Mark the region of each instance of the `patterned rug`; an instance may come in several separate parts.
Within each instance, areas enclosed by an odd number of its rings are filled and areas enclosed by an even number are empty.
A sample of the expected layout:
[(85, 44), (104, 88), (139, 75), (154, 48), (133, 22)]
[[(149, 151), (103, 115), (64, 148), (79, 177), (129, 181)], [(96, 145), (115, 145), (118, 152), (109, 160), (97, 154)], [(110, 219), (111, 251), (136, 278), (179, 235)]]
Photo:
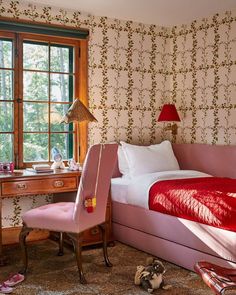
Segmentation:
[[(116, 242), (115, 246), (108, 249), (110, 259), (113, 264), (112, 268), (106, 267), (103, 261), (102, 251), (100, 248), (85, 250), (82, 252), (83, 256), (83, 263), (84, 271), (88, 284), (83, 286), (79, 282), (76, 263), (74, 256), (70, 249), (65, 248), (65, 254), (61, 257), (57, 257), (57, 245), (52, 240), (48, 240), (30, 244), (28, 247), (29, 251), (29, 270), (26, 280), (17, 286), (12, 294), (33, 295), (145, 295), (149, 294), (133, 283), (136, 266), (140, 264), (145, 265), (146, 259), (150, 255), (120, 243)], [(212, 295), (211, 291), (201, 280), (196, 274), (164, 261), (164, 264), (167, 270), (165, 274), (165, 282), (172, 285), (171, 290), (164, 290), (158, 289), (152, 294), (175, 295)], [(20, 259), (21, 259), (20, 251), (18, 246), (9, 246), (4, 250), (8, 257), (8, 265), (0, 268), (0, 283), (11, 273), (18, 271), (21, 265)]]

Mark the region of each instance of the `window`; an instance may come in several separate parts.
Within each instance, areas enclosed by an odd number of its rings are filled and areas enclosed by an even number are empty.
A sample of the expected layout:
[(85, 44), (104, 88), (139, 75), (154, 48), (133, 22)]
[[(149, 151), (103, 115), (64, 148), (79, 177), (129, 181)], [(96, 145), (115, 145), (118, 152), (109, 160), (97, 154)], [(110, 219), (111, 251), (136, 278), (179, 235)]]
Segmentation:
[(12, 82), (13, 72), (13, 61), (12, 56), (13, 46), (12, 41), (7, 40), (2, 38), (0, 42), (0, 144), (1, 142), (0, 149), (0, 157), (1, 161), (8, 161), (13, 160), (13, 144), (14, 136), (13, 129), (14, 131), (13, 120), (14, 116), (13, 109), (14, 111), (13, 104), (13, 91), (12, 87), (13, 81)]
[[(87, 46), (87, 41), (76, 38), (68, 38), (57, 36), (53, 36), (46, 34), (34, 34), (27, 32), (18, 32), (0, 31), (0, 161), (14, 161), (19, 168), (31, 166), (35, 162), (48, 162), (52, 161), (50, 152), (53, 147), (57, 147), (62, 154), (64, 160), (74, 157), (77, 161), (79, 152), (78, 133), (80, 133), (79, 140), (80, 138), (81, 148), (86, 148), (86, 132), (83, 132), (84, 126), (80, 128), (75, 124), (60, 124), (60, 120), (72, 103), (74, 98), (83, 96), (83, 100), (86, 104), (87, 70), (86, 56)], [(82, 56), (78, 56), (82, 48)], [(82, 155), (86, 152), (82, 150)]]

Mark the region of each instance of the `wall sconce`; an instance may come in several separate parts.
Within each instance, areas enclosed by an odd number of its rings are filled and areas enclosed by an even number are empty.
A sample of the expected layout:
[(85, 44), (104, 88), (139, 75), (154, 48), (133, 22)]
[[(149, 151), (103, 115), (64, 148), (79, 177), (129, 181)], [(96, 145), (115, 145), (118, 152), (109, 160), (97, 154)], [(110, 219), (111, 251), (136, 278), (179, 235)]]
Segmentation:
[[(174, 104), (164, 104), (161, 111), (159, 116), (157, 120), (158, 122), (171, 122), (169, 121), (175, 122), (179, 122), (181, 121), (175, 106)], [(172, 123), (170, 123), (163, 129), (166, 130), (170, 130), (172, 131), (172, 135), (175, 136), (177, 135), (177, 128), (178, 128), (176, 123), (170, 124)]]

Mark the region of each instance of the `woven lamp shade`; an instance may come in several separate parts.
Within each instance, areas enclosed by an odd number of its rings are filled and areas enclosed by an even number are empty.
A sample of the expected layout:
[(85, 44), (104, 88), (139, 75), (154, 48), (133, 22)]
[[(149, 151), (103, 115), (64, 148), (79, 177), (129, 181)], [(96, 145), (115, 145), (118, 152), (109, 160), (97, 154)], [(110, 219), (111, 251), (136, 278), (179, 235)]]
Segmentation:
[(63, 122), (68, 124), (68, 123), (76, 121), (77, 122), (87, 121), (91, 122), (93, 121), (97, 122), (96, 118), (95, 118), (84, 104), (77, 98), (73, 103), (66, 113), (63, 117), (61, 121), (61, 123)]

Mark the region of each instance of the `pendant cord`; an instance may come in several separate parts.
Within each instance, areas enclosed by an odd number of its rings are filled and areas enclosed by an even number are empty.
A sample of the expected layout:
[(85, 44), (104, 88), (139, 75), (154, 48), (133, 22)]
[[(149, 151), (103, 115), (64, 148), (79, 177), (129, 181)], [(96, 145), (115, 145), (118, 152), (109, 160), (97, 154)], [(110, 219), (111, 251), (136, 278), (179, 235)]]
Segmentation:
[(95, 187), (94, 197), (95, 196), (96, 198), (98, 185), (98, 180), (100, 172), (101, 159), (102, 155), (102, 150), (104, 147), (102, 144), (100, 145), (99, 158), (97, 172)]
[[(99, 157), (98, 161), (98, 165), (96, 179), (95, 185), (94, 196), (96, 196), (97, 195), (98, 181), (99, 176), (100, 172), (101, 161), (102, 155), (102, 150), (104, 147), (104, 145), (102, 144), (100, 144)], [(81, 199), (84, 200), (85, 200), (84, 196), (83, 181), (82, 176), (80, 180), (81, 192)]]

